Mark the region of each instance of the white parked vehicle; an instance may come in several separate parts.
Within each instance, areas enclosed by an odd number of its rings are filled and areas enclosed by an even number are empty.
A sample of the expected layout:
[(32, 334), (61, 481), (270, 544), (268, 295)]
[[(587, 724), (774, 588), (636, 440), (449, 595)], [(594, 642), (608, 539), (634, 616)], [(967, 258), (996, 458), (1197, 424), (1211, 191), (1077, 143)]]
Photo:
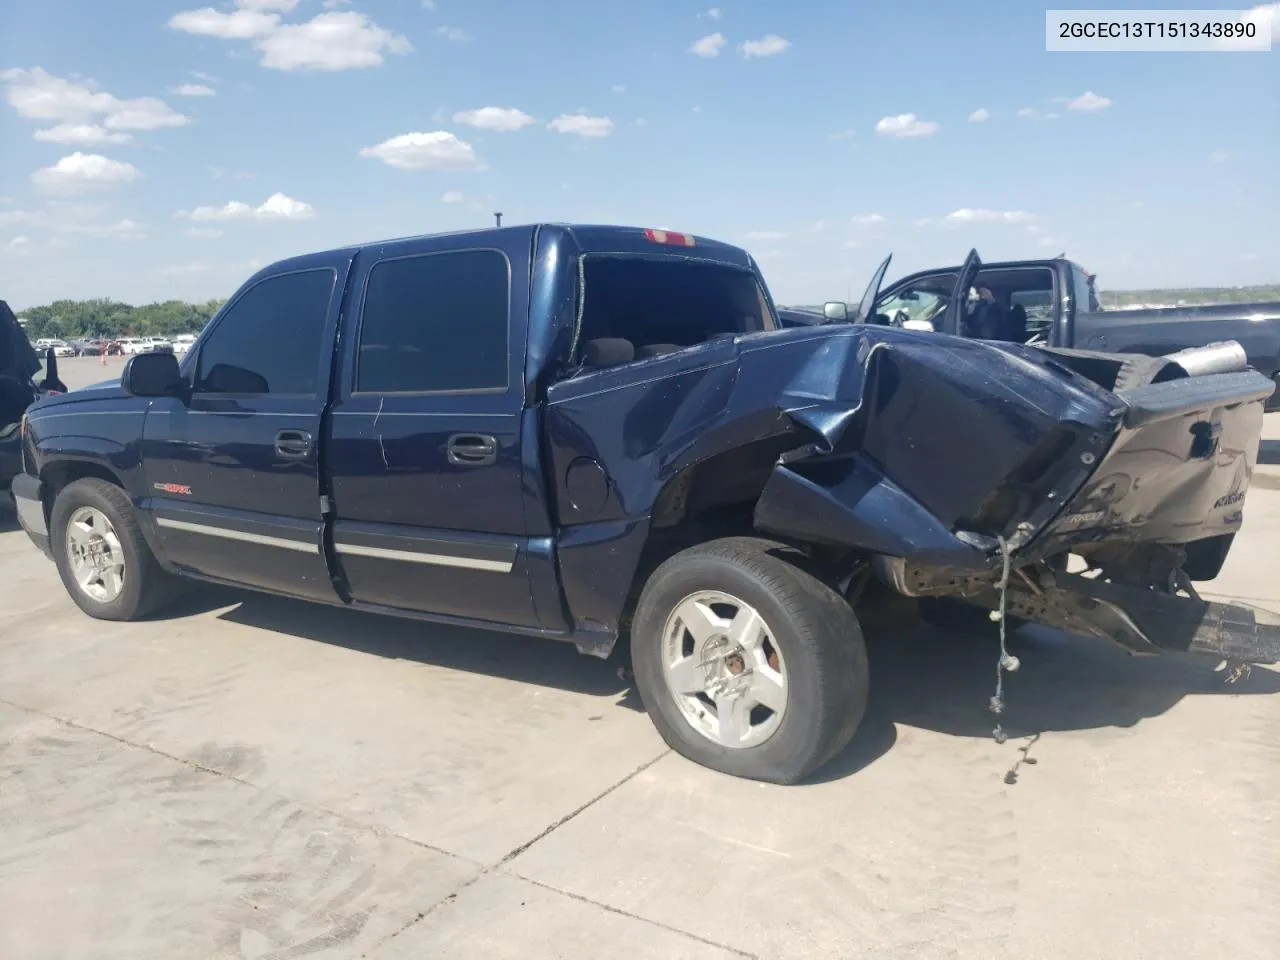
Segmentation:
[(65, 341), (58, 338), (41, 338), (36, 341), (36, 348), (38, 352), (42, 354), (49, 348), (53, 348), (57, 357), (71, 357), (76, 355), (76, 349)]
[(185, 355), (195, 343), (198, 335), (192, 334), (182, 334), (175, 336), (172, 342), (172, 350), (177, 355)]

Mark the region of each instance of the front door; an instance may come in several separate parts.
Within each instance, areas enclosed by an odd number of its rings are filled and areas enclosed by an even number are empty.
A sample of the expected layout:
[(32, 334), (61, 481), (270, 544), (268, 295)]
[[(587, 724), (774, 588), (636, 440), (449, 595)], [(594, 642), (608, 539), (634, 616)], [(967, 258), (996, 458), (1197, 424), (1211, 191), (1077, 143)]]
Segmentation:
[(268, 276), (248, 284), (212, 322), (183, 367), (192, 384), (190, 400), (158, 399), (145, 416), (143, 466), (150, 497), (143, 507), (153, 520), (162, 551), (172, 563), (201, 575), (312, 599), (335, 600), (323, 550), (319, 467), (323, 417), (327, 403), (334, 328), (351, 258), (339, 254), (304, 268)]
[(352, 288), (360, 292), (332, 415), (331, 469), (334, 503), (333, 550), (353, 601), (437, 615), (535, 627), (539, 625), (531, 594), (525, 500), (536, 495), (523, 485), (522, 424), (524, 419), (523, 322), (529, 311), (528, 262), (533, 233), (511, 231), (492, 246), (477, 249), (466, 235), (413, 242), (368, 261), (359, 259)]

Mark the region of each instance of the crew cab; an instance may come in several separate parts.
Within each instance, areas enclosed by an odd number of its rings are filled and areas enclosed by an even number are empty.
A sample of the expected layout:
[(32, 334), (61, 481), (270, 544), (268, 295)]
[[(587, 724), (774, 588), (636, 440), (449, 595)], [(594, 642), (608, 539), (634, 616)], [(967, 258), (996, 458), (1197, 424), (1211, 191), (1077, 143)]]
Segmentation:
[[(864, 713), (870, 676), (856, 608), (877, 584), (909, 597), (940, 597), (1113, 640), (1137, 652), (1193, 652), (1253, 663), (1280, 658), (1280, 629), (1260, 611), (1200, 600), (1189, 580), (1212, 578), (1240, 524), (1271, 380), (1227, 365), (1192, 377), (1186, 357), (1149, 365), (1144, 384), (1112, 391), (1125, 358), (1080, 359), (1046, 349), (850, 323), (784, 330), (758, 265), (742, 249), (687, 234), (623, 227), (543, 224), (402, 239), (299, 256), (263, 268), (226, 302), (182, 360), (167, 352), (134, 355), (118, 380), (36, 403), (24, 420), (23, 473), (13, 484), (22, 528), (54, 560), (69, 595), (91, 617), (129, 621), (159, 608), (179, 577), (215, 581), (327, 604), (566, 640), (602, 658), (627, 636), (637, 689), (660, 734), (681, 754), (728, 774), (792, 783), (823, 765), (850, 740)], [(1084, 555), (1098, 577), (1068, 574), (1067, 554)], [(953, 321), (966, 306), (957, 294), (946, 308)]]
[[(1097, 296), (1096, 277), (1079, 264), (1064, 257), (983, 263), (970, 253), (978, 268), (973, 280), (971, 309), (955, 334), (1072, 349), (1159, 356), (1183, 349), (1234, 340), (1243, 347), (1251, 367), (1273, 379), (1280, 377), (1280, 302), (1243, 303), (1104, 310)], [(924, 270), (898, 279), (880, 291), (873, 307), (859, 321), (929, 330), (945, 311), (964, 265)], [(827, 320), (853, 319), (844, 303), (835, 301), (823, 305)], [(1279, 393), (1273, 395), (1271, 404), (1280, 404)]]

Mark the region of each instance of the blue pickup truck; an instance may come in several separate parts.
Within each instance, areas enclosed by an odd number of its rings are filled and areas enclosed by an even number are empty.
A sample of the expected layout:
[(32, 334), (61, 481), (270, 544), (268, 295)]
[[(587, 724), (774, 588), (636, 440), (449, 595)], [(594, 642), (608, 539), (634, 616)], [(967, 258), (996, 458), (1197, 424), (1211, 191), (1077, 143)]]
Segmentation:
[[(1215, 577), (1239, 527), (1272, 381), (1229, 360), (1126, 358), (848, 323), (784, 329), (757, 265), (743, 249), (685, 234), (636, 228), (542, 224), (394, 240), (296, 257), (262, 269), (234, 294), (181, 361), (169, 352), (131, 356), (118, 380), (34, 403), (22, 422), (22, 472), (12, 484), (22, 528), (55, 563), (71, 599), (90, 617), (127, 621), (152, 614), (182, 578), (220, 582), (321, 603), (564, 640), (603, 658), (626, 636), (638, 691), (661, 736), (686, 757), (732, 775), (794, 783), (846, 746), (862, 718), (870, 680), (858, 609), (876, 592), (955, 603), (1113, 640), (1136, 652), (1200, 653), (1247, 663), (1280, 658), (1280, 630), (1259, 611), (1201, 600), (1192, 582)], [(1070, 554), (1086, 559), (1090, 576), (1067, 571)]]

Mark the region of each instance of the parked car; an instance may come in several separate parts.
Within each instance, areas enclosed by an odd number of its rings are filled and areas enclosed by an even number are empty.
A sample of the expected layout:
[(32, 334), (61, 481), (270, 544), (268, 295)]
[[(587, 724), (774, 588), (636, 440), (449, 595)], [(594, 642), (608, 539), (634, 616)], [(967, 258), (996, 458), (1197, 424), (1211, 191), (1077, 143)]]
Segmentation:
[[(1159, 356), (1187, 348), (1232, 340), (1242, 345), (1251, 367), (1280, 383), (1280, 302), (1106, 310), (1098, 301), (1094, 275), (1067, 258), (1021, 260), (983, 264), (974, 250), (964, 265), (920, 271), (899, 279), (878, 293), (874, 307), (855, 317), (841, 301), (824, 304), (824, 315), (831, 320), (855, 319), (875, 323), (902, 326), (909, 321), (915, 329), (935, 329), (934, 319), (943, 316), (960, 274), (965, 274), (975, 297), (954, 329), (943, 331), (954, 334), (1080, 350)], [(1280, 406), (1279, 391), (1269, 401), (1268, 408)]]
[(64, 340), (55, 338), (41, 338), (36, 341), (36, 349), (42, 352), (50, 349), (54, 351), (55, 356), (62, 357), (71, 357), (76, 355), (77, 351), (75, 347)]
[(0, 300), (0, 502), (7, 507), (11, 501), (10, 488), (13, 478), (22, 472), (22, 459), (20, 425), (26, 410), (39, 398), (67, 390), (58, 378), (56, 349), (50, 345), (45, 348), (44, 367), (6, 301)]
[(172, 351), (177, 355), (184, 355), (189, 351), (196, 341), (197, 337), (195, 334), (181, 334), (174, 337), (172, 343)]
[[(1211, 374), (1191, 356), (1132, 367), (1134, 360), (850, 323), (781, 330), (765, 280), (746, 251), (697, 236), (621, 227), (538, 225), (409, 238), (294, 257), (258, 271), (217, 313), (188, 355), (138, 354), (126, 361), (120, 381), (39, 402), (28, 413), (23, 474), (14, 481), (20, 521), (34, 543), (53, 559), (72, 600), (92, 618), (131, 621), (161, 607), (178, 576), (231, 584), (321, 603), (571, 641), (584, 653), (607, 657), (625, 634), (640, 698), (661, 735), (679, 753), (728, 774), (792, 783), (825, 764), (853, 737), (867, 703), (869, 676), (858, 610), (876, 582), (907, 597), (944, 598), (1116, 642), (1137, 653), (1196, 652), (1252, 663), (1280, 659), (1280, 617), (1198, 598), (1192, 581), (1214, 578), (1240, 525), (1271, 379), (1221, 360)], [(949, 330), (967, 305), (957, 292), (940, 321)], [(1096, 577), (1067, 571), (1068, 554), (1084, 556)]]

